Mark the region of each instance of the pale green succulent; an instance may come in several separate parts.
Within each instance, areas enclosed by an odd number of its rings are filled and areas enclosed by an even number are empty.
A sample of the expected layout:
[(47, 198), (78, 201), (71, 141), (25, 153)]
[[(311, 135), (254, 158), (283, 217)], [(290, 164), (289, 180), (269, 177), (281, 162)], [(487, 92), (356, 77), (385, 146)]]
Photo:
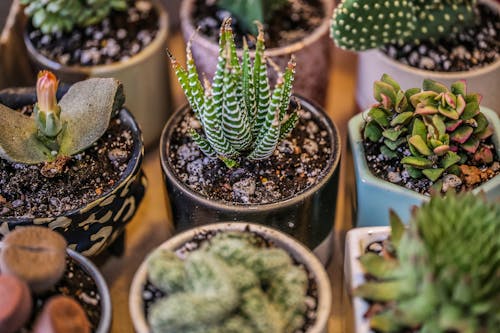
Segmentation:
[(0, 158), (13, 162), (32, 164), (53, 161), (60, 157), (69, 157), (89, 147), (104, 134), (114, 113), (119, 111), (124, 102), (123, 87), (117, 80), (109, 78), (95, 78), (75, 83), (61, 99), (57, 105), (56, 94), (58, 83), (54, 75), (46, 70), (39, 74), (37, 85), (37, 95), (38, 101), (35, 106), (33, 115), (29, 117), (0, 104)]
[(497, 332), (500, 324), (500, 203), (487, 203), (478, 197), (469, 193), (460, 195), (450, 194), (445, 197), (435, 197), (414, 211), (407, 230), (395, 214), (391, 212), (391, 223), (392, 231), (388, 246), (389, 253), (383, 256), (368, 252), (359, 259), (367, 274), (375, 278), (364, 283), (355, 290), (355, 295), (382, 304), (383, 310), (370, 318), (371, 327), (380, 332), (405, 332), (411, 328), (418, 328), (420, 333), (464, 333)]
[(267, 71), (267, 62), (264, 52), (264, 35), (260, 24), (253, 64), (251, 62), (248, 46), (244, 42), (243, 55), (241, 63), (237, 55), (233, 34), (230, 23), (232, 19), (226, 19), (220, 29), (219, 53), (217, 67), (212, 84), (205, 80), (205, 90), (200, 82), (191, 51), (191, 42), (187, 46), (187, 69), (185, 69), (169, 54), (175, 72), (193, 111), (200, 121), (204, 134), (191, 130), (190, 134), (201, 150), (206, 156), (219, 157), (229, 168), (237, 165), (235, 158), (243, 154), (248, 160), (261, 160), (270, 157), (281, 140), (292, 131), (299, 119), (297, 110), (287, 116), (295, 70), (295, 63), (293, 55), (284, 73), (280, 73), (273, 91), (271, 92)]
[(45, 34), (60, 32), (71, 32), (75, 26), (87, 26), (99, 23), (110, 14), (111, 10), (125, 10), (128, 6), (126, 0), (20, 0), (21, 4), (26, 5), (25, 12), (27, 16), (31, 17), (33, 26), (40, 29)]
[(277, 333), (294, 332), (304, 325), (308, 282), (307, 272), (295, 263), (283, 249), (258, 246), (258, 236), (243, 232), (221, 232), (202, 245), (200, 249), (193, 251), (182, 261), (173, 252), (163, 249), (156, 250), (147, 260), (149, 280), (157, 287), (165, 292), (167, 296), (153, 304), (147, 317), (153, 333), (190, 333), (194, 332), (215, 333)]

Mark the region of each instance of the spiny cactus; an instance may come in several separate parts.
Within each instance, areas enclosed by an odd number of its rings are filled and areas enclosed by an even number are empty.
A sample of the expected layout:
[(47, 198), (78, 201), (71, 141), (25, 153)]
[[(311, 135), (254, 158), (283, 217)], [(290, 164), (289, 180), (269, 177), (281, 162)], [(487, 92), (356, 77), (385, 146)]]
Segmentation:
[(45, 34), (60, 32), (71, 32), (75, 26), (86, 26), (99, 23), (108, 16), (111, 10), (125, 10), (128, 6), (126, 0), (20, 0), (21, 4), (26, 5), (25, 14), (32, 18), (32, 23), (34, 27), (39, 28)]
[(273, 91), (271, 93), (267, 73), (267, 62), (264, 52), (264, 34), (260, 23), (253, 66), (251, 62), (248, 46), (244, 43), (242, 61), (238, 59), (231, 26), (231, 19), (227, 18), (220, 29), (219, 51), (218, 62), (212, 85), (205, 79), (203, 88), (198, 76), (191, 51), (191, 42), (187, 46), (187, 69), (183, 68), (169, 52), (173, 68), (195, 115), (200, 120), (205, 136), (191, 129), (190, 134), (206, 156), (220, 157), (230, 169), (237, 164), (234, 158), (244, 153), (249, 160), (260, 160), (270, 157), (278, 144), (295, 126), (298, 121), (298, 113), (296, 109), (287, 119), (286, 115), (289, 105), (295, 70), (295, 61), (293, 55), (284, 73), (280, 73)]
[(107, 129), (113, 113), (119, 111), (124, 101), (123, 90), (121, 83), (111, 78), (97, 78), (79, 82), (73, 85), (57, 105), (56, 94), (58, 83), (56, 78), (51, 72), (43, 71), (39, 73), (36, 90), (38, 101), (34, 109), (33, 117), (29, 117), (0, 104), (0, 158), (14, 162), (32, 164), (54, 160), (60, 157), (68, 157), (83, 150), (91, 145), (102, 136)]
[[(437, 82), (426, 79), (423, 83), (423, 90), (416, 88), (408, 89), (405, 93), (401, 90), (399, 84), (385, 73), (380, 80), (374, 83), (374, 96), (379, 103), (373, 106), (368, 113), (369, 117), (364, 129), (364, 137), (373, 142), (382, 142), (381, 153), (388, 158), (401, 158), (401, 163), (405, 166), (412, 177), (419, 178), (422, 174), (434, 182), (445, 173), (459, 173), (457, 164), (478, 163), (487, 164), (493, 162), (493, 153), (491, 149), (484, 141), (494, 133), (487, 119), (480, 111), (479, 104), (482, 97), (475, 93), (467, 94), (465, 81), (457, 81), (451, 85), (451, 91), (445, 86)], [(410, 155), (403, 155), (406, 147)]]
[(381, 47), (386, 44), (393, 43), (403, 44), (409, 42), (418, 42), (419, 40), (436, 39), (458, 32), (460, 28), (473, 24), (475, 19), (474, 7), (477, 0), (447, 0), (443, 1), (431, 0), (388, 0), (382, 1), (360, 0), (344, 0), (334, 11), (331, 27), (331, 36), (339, 47), (349, 50), (360, 51)]
[(308, 284), (307, 274), (304, 269), (294, 264), (289, 255), (283, 249), (258, 246), (259, 242), (256, 235), (243, 232), (221, 232), (202, 245), (200, 249), (189, 253), (184, 260), (179, 259), (174, 253), (163, 249), (156, 250), (147, 260), (149, 281), (169, 295), (153, 304), (148, 317), (153, 332), (174, 332), (178, 333), (191, 332), (230, 332), (269, 333), (294, 332), (303, 325), (306, 308), (305, 300)]
[(243, 27), (254, 34), (258, 32), (254, 23), (255, 21), (262, 22), (266, 22), (273, 14), (277, 10), (285, 5), (289, 0), (276, 0), (272, 1), (258, 0), (218, 0), (217, 4), (221, 7), (227, 10), (239, 20)]
[(382, 304), (381, 310), (369, 318), (372, 329), (382, 332), (398, 332), (417, 329), (423, 333), (434, 333), (455, 332), (459, 333), (488, 332), (496, 332), (500, 326), (500, 257), (500, 203), (485, 203), (481, 198), (468, 193), (458, 195), (450, 194), (445, 197), (435, 197), (415, 210), (406, 230), (397, 216), (391, 212), (391, 236), (383, 256), (368, 252), (359, 259), (366, 273), (375, 278), (361, 285), (354, 291), (355, 295)]

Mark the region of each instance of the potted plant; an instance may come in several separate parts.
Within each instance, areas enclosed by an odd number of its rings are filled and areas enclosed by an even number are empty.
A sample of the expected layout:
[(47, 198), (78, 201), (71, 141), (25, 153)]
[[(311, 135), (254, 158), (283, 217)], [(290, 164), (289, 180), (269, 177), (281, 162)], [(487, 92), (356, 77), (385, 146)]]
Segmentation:
[[(192, 39), (193, 49), (193, 55), (198, 67), (199, 73), (206, 73), (210, 79), (216, 68), (218, 55), (218, 29), (225, 18), (231, 16), (237, 39), (238, 53), (241, 57), (243, 50), (243, 36), (257, 33), (254, 23), (255, 19), (263, 23), (266, 28), (268, 48), (265, 52), (266, 57), (270, 58), (281, 67), (285, 66), (292, 54), (296, 55), (298, 67), (295, 89), (297, 93), (322, 105), (325, 103), (328, 81), (330, 56), (328, 40), (329, 16), (333, 9), (332, 1), (322, 0), (288, 1), (284, 0), (277, 1), (219, 0), (215, 1), (199, 0), (188, 0), (182, 2), (180, 10), (181, 27), (185, 41)], [(271, 72), (270, 77), (273, 84), (277, 77), (275, 73)], [(199, 34), (192, 38), (199, 26)]]
[(460, 79), (466, 79), (473, 90), (483, 92), (485, 105), (500, 113), (500, 102), (495, 97), (500, 71), (500, 59), (496, 32), (499, 28), (500, 3), (490, 0), (480, 0), (433, 2), (413, 0), (401, 2), (389, 2), (387, 7), (383, 4), (359, 0), (342, 2), (334, 12), (332, 23), (331, 35), (338, 46), (347, 50), (362, 51), (358, 55), (358, 76), (356, 94), (357, 103), (362, 110), (370, 104), (371, 83), (385, 73), (397, 78), (403, 86), (416, 87), (423, 79), (428, 78), (448, 85)]
[(241, 64), (237, 56), (230, 21), (226, 20), (221, 28), (219, 64), (212, 85), (205, 79), (203, 89), (197, 73), (189, 42), (187, 49), (187, 69), (183, 68), (171, 55), (172, 64), (187, 97), (190, 105), (181, 108), (165, 126), (160, 143), (160, 153), (163, 172), (174, 220), (178, 229), (185, 229), (194, 225), (231, 220), (241, 220), (268, 224), (294, 236), (311, 248), (326, 262), (331, 252), (330, 242), (334, 221), (340, 153), (340, 140), (338, 132), (329, 118), (315, 105), (297, 95), (290, 104), (290, 99), (295, 69), (295, 59), (291, 58), (284, 73), (279, 74), (277, 83), (271, 92), (267, 74), (267, 63), (264, 53), (264, 36), (261, 28), (258, 37), (253, 65), (249, 53), (249, 48), (245, 46)]
[(361, 228), (349, 231), (346, 243), (346, 277), (354, 296), (355, 326), (357, 333), (382, 332), (494, 332), (500, 325), (498, 314), (499, 280), (495, 277), (499, 264), (496, 258), (500, 244), (497, 235), (500, 228), (500, 204), (489, 203), (470, 193), (435, 197), (414, 211), (409, 225), (406, 229), (396, 215), (391, 216), (391, 227)]
[(18, 226), (42, 225), (60, 232), (67, 240), (70, 248), (87, 255), (95, 255), (104, 249), (123, 233), (125, 226), (131, 219), (143, 197), (145, 189), (145, 178), (141, 171), (143, 148), (141, 133), (132, 115), (122, 107), (124, 100), (122, 85), (118, 81), (108, 78), (95, 78), (76, 83), (66, 92), (60, 90), (62, 97), (57, 103), (56, 94), (58, 83), (53, 73), (44, 71), (39, 74), (36, 90), (30, 89), (12, 89), (0, 94), (0, 111), (0, 232), (0, 236), (4, 236)]
[(143, 130), (146, 146), (155, 143), (161, 132), (161, 124), (167, 120), (172, 111), (168, 70), (168, 65), (163, 57), (168, 35), (168, 16), (161, 2), (156, 0), (77, 1), (39, 0), (21, 0), (22, 4), (26, 5), (25, 12), (31, 19), (24, 30), (24, 41), (31, 61), (36, 70), (51, 69), (63, 82), (73, 83), (89, 77), (114, 77), (122, 82), (127, 96), (127, 107), (135, 116)]
[(298, 330), (309, 333), (326, 332), (331, 305), (331, 291), (328, 277), (321, 263), (308, 249), (289, 236), (261, 225), (245, 223), (220, 223), (194, 228), (177, 235), (160, 245), (140, 266), (133, 279), (129, 299), (130, 311), (136, 332), (185, 332), (189, 331), (212, 332), (294, 332)]
[(0, 302), (2, 310), (0, 317), (0, 330), (4, 333), (11, 333), (28, 331), (36, 333), (63, 332), (83, 332), (108, 333), (111, 325), (111, 304), (109, 291), (104, 279), (96, 267), (84, 256), (66, 247), (66, 242), (62, 236), (47, 228), (36, 226), (18, 228), (6, 236), (0, 244), (0, 267), (2, 271), (0, 278)]
[(500, 149), (500, 122), (496, 113), (479, 105), (482, 97), (478, 94), (469, 92), (465, 81), (458, 81), (452, 84), (450, 89), (440, 83), (430, 80), (424, 80), (423, 89), (413, 88), (403, 91), (395, 80), (385, 74), (374, 85), (374, 96), (378, 102), (370, 109), (352, 118), (348, 125), (349, 138), (353, 155), (356, 178), (357, 226), (374, 226), (387, 221), (388, 208), (394, 209), (407, 222), (409, 208), (413, 205), (429, 199), (429, 195), (434, 191), (442, 193), (449, 191), (470, 191), (477, 193), (484, 191), (488, 199), (494, 201), (500, 199), (500, 167), (499, 163)]

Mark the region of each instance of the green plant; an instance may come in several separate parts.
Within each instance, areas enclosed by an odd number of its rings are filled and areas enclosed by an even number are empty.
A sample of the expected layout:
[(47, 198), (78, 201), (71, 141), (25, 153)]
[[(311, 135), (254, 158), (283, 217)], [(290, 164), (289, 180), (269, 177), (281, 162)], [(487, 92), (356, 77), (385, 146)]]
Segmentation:
[(331, 35), (337, 46), (349, 50), (360, 51), (368, 49), (377, 48), (390, 43), (397, 43), (401, 45), (408, 42), (417, 42), (426, 39), (437, 39), (458, 32), (460, 27), (465, 27), (474, 23), (476, 17), (473, 9), (476, 4), (476, 0), (447, 0), (443, 1), (431, 0), (387, 0), (382, 2), (366, 0), (344, 0), (334, 11), (331, 27)]
[(424, 175), (432, 181), (436, 181), (445, 173), (461, 173), (457, 166), (461, 164), (482, 163), (487, 164), (493, 162), (493, 153), (490, 147), (484, 141), (494, 133), (487, 119), (480, 111), (479, 104), (482, 97), (475, 93), (467, 93), (465, 81), (458, 81), (452, 84), (450, 90), (445, 86), (437, 82), (426, 79), (423, 83), (423, 90), (416, 88), (411, 88), (404, 92), (396, 81), (385, 73), (380, 80), (374, 83), (374, 96), (378, 103), (372, 107), (368, 113), (369, 118), (364, 128), (364, 138), (373, 142), (382, 142), (380, 152), (388, 159), (398, 158), (412, 177), (418, 178)]
[(225, 333), (272, 333), (294, 332), (304, 324), (308, 278), (304, 268), (295, 264), (289, 255), (282, 249), (265, 246), (262, 239), (255, 235), (247, 232), (220, 232), (202, 244), (199, 249), (189, 252), (185, 259), (181, 259), (173, 252), (161, 248), (152, 253), (147, 260), (149, 280), (156, 286), (167, 293), (166, 297), (155, 302), (151, 307), (148, 318), (152, 331), (166, 333), (171, 332), (182, 333), (186, 332)]
[(45, 34), (60, 32), (69, 32), (73, 30), (75, 26), (87, 26), (99, 23), (108, 16), (111, 10), (125, 10), (128, 6), (126, 0), (20, 0), (21, 4), (26, 5), (25, 11), (26, 15), (32, 18), (32, 23), (34, 27), (39, 28)]
[(391, 212), (391, 235), (385, 246), (384, 254), (365, 253), (360, 259), (366, 274), (374, 278), (359, 286), (355, 291), (355, 295), (376, 302), (379, 309), (370, 319), (371, 327), (381, 332), (397, 332), (418, 329), (423, 333), (435, 333), (454, 332), (459, 333), (496, 332), (500, 326), (500, 239), (500, 203), (487, 203), (480, 198), (469, 193), (457, 195), (450, 194), (445, 197), (432, 197), (429, 202), (414, 210), (408, 229), (404, 229), (403, 224), (395, 214)]
[(287, 119), (287, 112), (289, 105), (295, 70), (295, 63), (293, 55), (284, 73), (280, 73), (276, 85), (271, 94), (267, 72), (267, 62), (264, 52), (264, 35), (260, 24), (253, 64), (251, 62), (248, 46), (244, 42), (242, 62), (240, 62), (236, 53), (236, 48), (230, 23), (231, 19), (226, 19), (220, 29), (219, 53), (218, 62), (212, 85), (206, 79), (203, 88), (197, 73), (191, 51), (191, 42), (187, 46), (187, 69), (183, 68), (169, 52), (171, 63), (191, 107), (202, 126), (205, 136), (191, 129), (190, 134), (206, 156), (216, 156), (223, 160), (228, 167), (234, 167), (238, 163), (233, 159), (244, 153), (249, 160), (259, 160), (267, 158), (272, 154), (278, 144), (295, 126), (298, 121), (298, 113), (296, 109)]
[(239, 20), (244, 28), (254, 34), (258, 32), (254, 24), (255, 21), (262, 22), (266, 22), (271, 18), (275, 11), (284, 6), (289, 0), (276, 0), (272, 1), (258, 0), (218, 0), (217, 4), (221, 7), (227, 10)]
[(104, 134), (114, 113), (119, 111), (124, 101), (123, 89), (121, 83), (111, 78), (96, 78), (79, 82), (73, 85), (57, 104), (56, 96), (58, 82), (53, 74), (47, 71), (39, 72), (36, 90), (38, 101), (34, 109), (33, 116), (29, 117), (0, 104), (0, 157), (8, 161), (29, 164), (51, 161), (61, 158), (65, 158), (81, 151), (90, 146)]

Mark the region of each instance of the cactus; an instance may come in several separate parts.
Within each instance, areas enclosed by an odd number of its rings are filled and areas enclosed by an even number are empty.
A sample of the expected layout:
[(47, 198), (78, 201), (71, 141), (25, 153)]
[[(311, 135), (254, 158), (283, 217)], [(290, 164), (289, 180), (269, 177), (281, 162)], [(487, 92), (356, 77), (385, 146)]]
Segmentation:
[(122, 84), (111, 78), (97, 78), (79, 82), (73, 85), (57, 104), (56, 95), (58, 84), (56, 77), (48, 71), (39, 72), (36, 90), (38, 102), (35, 104), (33, 117), (28, 117), (0, 103), (0, 158), (13, 162), (32, 164), (56, 160), (57, 158), (71, 156), (83, 150), (91, 145), (102, 136), (108, 127), (110, 119), (121, 107), (124, 101)]
[(52, 34), (58, 32), (69, 32), (73, 30), (75, 26), (81, 26), (83, 27), (99, 23), (108, 16), (111, 10), (125, 10), (128, 6), (126, 0), (32, 0), (20, 0), (21, 4), (26, 5), (25, 12), (27, 16), (31, 17), (33, 26), (40, 29), (44, 34)]
[[(384, 73), (380, 81), (374, 82), (374, 96), (379, 103), (373, 106), (368, 113), (369, 118), (364, 128), (364, 138), (373, 142), (382, 142), (381, 153), (389, 159), (400, 158), (400, 162), (405, 166), (412, 177), (418, 178), (423, 175), (434, 182), (446, 173), (459, 173), (458, 164), (479, 163), (488, 164), (493, 162), (493, 153), (491, 149), (484, 141), (494, 133), (487, 119), (480, 111), (479, 104), (482, 96), (474, 93), (467, 94), (466, 81), (458, 81), (452, 84), (450, 90), (445, 86), (437, 82), (427, 79), (423, 83), (423, 90), (413, 88), (403, 92), (398, 83)], [(409, 155), (404, 156), (404, 151), (408, 151)]]
[(458, 32), (460, 27), (465, 27), (474, 23), (475, 19), (474, 7), (477, 0), (447, 0), (443, 1), (427, 0), (386, 0), (381, 2), (366, 0), (344, 0), (335, 10), (333, 15), (330, 34), (337, 46), (347, 50), (360, 51), (377, 48), (390, 43), (401, 45), (408, 42), (418, 42), (425, 39), (435, 40)]
[(191, 136), (205, 155), (219, 158), (230, 168), (237, 165), (235, 158), (244, 153), (249, 160), (261, 160), (271, 156), (278, 144), (295, 126), (298, 121), (298, 110), (287, 116), (295, 70), (295, 61), (293, 55), (284, 73), (280, 73), (273, 91), (271, 93), (267, 73), (267, 62), (264, 52), (264, 34), (260, 23), (253, 65), (251, 64), (248, 46), (245, 42), (241, 64), (237, 56), (231, 25), (231, 19), (227, 18), (223, 23), (220, 30), (219, 53), (217, 66), (212, 85), (205, 79), (203, 88), (198, 76), (191, 51), (191, 42), (187, 46), (187, 69), (183, 68), (169, 52), (173, 68), (194, 113), (201, 123), (204, 135), (191, 129)]
[(242, 232), (221, 232), (206, 242), (198, 249), (189, 253), (184, 260), (179, 259), (174, 253), (163, 249), (156, 250), (147, 259), (149, 280), (163, 291), (168, 292), (168, 296), (155, 302), (152, 306), (148, 318), (153, 332), (244, 332), (276, 332), (294, 332), (304, 324), (304, 317), (307, 308), (305, 301), (308, 284), (307, 274), (303, 268), (294, 264), (289, 255), (282, 249), (259, 246), (258, 235)]
[(270, 18), (271, 18), (274, 12), (285, 5), (289, 0), (276, 0), (272, 1), (258, 0), (218, 0), (217, 2), (218, 6), (227, 10), (241, 22), (242, 27), (254, 34), (258, 33), (254, 21), (265, 22)]
[(395, 214), (391, 211), (391, 237), (385, 244), (384, 256), (368, 252), (359, 258), (367, 275), (375, 278), (359, 286), (353, 294), (377, 303), (375, 308), (384, 303), (379, 311), (369, 318), (372, 329), (378, 332), (392, 332), (413, 331), (416, 327), (421, 332), (443, 333), (448, 332), (496, 332), (500, 326), (500, 316), (498, 310), (500, 306), (500, 239), (497, 235), (500, 231), (500, 204), (488, 203), (470, 193), (457, 195), (449, 194), (445, 197), (435, 197), (414, 211), (407, 230)]

